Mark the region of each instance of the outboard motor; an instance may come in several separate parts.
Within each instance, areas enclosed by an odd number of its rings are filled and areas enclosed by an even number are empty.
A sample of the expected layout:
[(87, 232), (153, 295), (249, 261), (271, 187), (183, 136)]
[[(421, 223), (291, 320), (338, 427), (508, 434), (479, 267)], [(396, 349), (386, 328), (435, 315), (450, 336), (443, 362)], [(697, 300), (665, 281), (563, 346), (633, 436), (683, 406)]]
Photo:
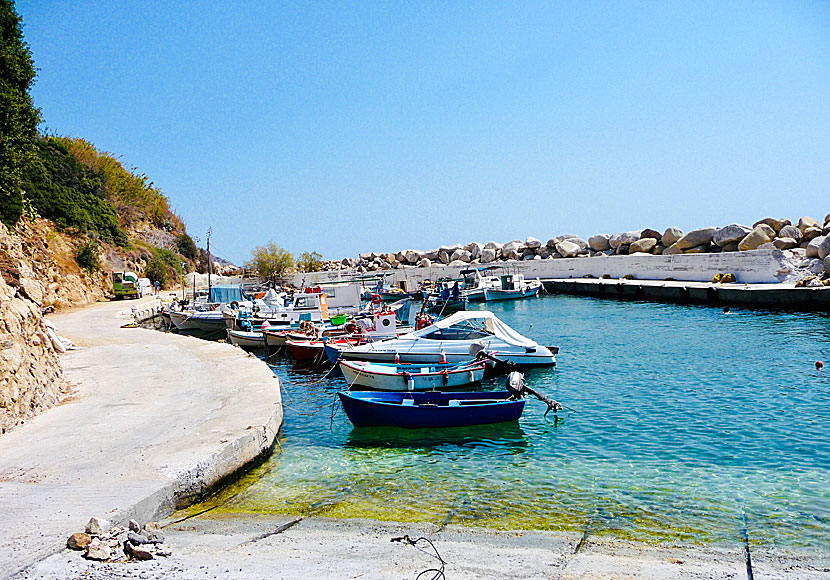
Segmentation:
[(523, 394), (525, 390), (524, 375), (517, 371), (513, 371), (508, 374), (506, 388), (511, 394), (511, 398), (517, 400), (523, 397)]

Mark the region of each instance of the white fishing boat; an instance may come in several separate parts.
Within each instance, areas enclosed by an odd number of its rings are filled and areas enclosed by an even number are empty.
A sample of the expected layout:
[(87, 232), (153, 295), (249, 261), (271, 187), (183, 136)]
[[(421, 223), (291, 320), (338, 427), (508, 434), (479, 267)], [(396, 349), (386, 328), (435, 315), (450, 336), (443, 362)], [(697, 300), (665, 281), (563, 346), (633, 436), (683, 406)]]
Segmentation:
[(389, 364), (364, 361), (354, 361), (340, 360), (339, 364), (348, 384), (352, 387), (356, 385), (384, 391), (420, 391), (460, 387), (482, 381), (487, 364), (483, 361), (470, 360), (462, 363), (425, 365), (419, 364)]
[(460, 272), (462, 278), (460, 286), (460, 296), (470, 301), (485, 301), (485, 290), (489, 288), (495, 288), (501, 285), (499, 277), (486, 275), (491, 268), (462, 269)]
[(214, 310), (171, 310), (169, 314), (172, 322), (178, 330), (196, 330), (204, 332), (212, 332), (221, 330), (226, 327), (222, 311), (218, 309)]
[(434, 363), (445, 362), (455, 363), (467, 361), (483, 350), (501, 360), (528, 366), (549, 366), (555, 364), (556, 347), (549, 348), (521, 335), (499, 319), (491, 311), (461, 311), (422, 329), (391, 339), (358, 346), (340, 351), (340, 358), (347, 360), (362, 360), (376, 362)]
[(489, 287), (484, 289), (484, 297), (485, 301), (499, 301), (520, 299), (538, 295), (542, 287), (541, 280), (526, 280), (522, 274), (508, 274), (500, 277), (500, 286), (496, 287)]
[(227, 329), (227, 334), (231, 343), (242, 348), (265, 348), (266, 344), (265, 337), (262, 331), (244, 330), (235, 330)]

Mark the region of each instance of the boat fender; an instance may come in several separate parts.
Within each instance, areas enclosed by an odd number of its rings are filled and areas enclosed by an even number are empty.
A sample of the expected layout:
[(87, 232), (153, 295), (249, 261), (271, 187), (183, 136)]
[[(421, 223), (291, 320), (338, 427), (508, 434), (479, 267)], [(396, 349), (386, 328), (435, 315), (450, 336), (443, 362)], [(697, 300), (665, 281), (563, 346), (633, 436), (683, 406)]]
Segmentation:
[(371, 300), (373, 304), (377, 305), (382, 304), (383, 300), (380, 294), (373, 294)]

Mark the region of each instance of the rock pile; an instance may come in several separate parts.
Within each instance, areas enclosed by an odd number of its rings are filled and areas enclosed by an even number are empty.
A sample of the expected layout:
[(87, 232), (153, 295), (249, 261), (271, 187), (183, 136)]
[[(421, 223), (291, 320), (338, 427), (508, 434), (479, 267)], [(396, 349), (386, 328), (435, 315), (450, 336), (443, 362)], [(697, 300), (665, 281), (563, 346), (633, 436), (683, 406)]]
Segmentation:
[[(830, 242), (830, 213), (822, 223), (810, 217), (802, 217), (795, 225), (788, 219), (763, 218), (750, 226), (735, 223), (720, 227), (707, 227), (685, 232), (675, 227), (669, 227), (661, 232), (651, 228), (590, 236), (587, 241), (575, 235), (560, 235), (544, 242), (534, 237), (502, 243), (492, 241), (485, 244), (475, 242), (445, 246), (428, 251), (404, 250), (393, 253), (361, 253), (359, 259), (345, 258), (338, 262), (331, 262), (331, 269), (354, 268), (359, 272), (386, 270), (403, 267), (429, 267), (433, 265), (461, 266), (511, 260), (538, 260), (564, 258), (580, 258), (643, 254), (663, 255), (731, 252), (770, 248), (791, 251), (791, 258), (798, 260), (824, 260), (823, 266), (830, 272), (830, 262), (826, 261)], [(807, 269), (817, 269), (816, 263), (810, 262)]]
[(160, 526), (154, 522), (149, 522), (142, 526), (134, 520), (130, 520), (127, 528), (119, 526), (111, 527), (108, 521), (100, 518), (92, 517), (87, 524), (84, 532), (73, 533), (67, 540), (67, 548), (74, 550), (83, 551), (83, 557), (90, 560), (107, 561), (151, 560), (158, 556), (166, 557), (172, 554), (163, 546), (164, 536)]

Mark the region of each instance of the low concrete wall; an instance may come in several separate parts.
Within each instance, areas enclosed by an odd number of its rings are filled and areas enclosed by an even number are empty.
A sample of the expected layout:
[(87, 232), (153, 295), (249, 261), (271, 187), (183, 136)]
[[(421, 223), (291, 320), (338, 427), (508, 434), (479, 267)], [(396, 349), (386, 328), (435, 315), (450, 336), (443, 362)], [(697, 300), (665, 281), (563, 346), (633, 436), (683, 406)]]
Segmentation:
[[(779, 283), (783, 276), (781, 271), (786, 265), (784, 254), (778, 250), (753, 250), (755, 251), (700, 254), (611, 256), (586, 258), (567, 258), (540, 260), (498, 262), (490, 265), (501, 266), (506, 270), (522, 273), (528, 278), (556, 279), (567, 278), (580, 278), (591, 275), (598, 278), (605, 274), (617, 279), (631, 273), (636, 279), (651, 280), (662, 280), (666, 278), (688, 281), (710, 281), (716, 273), (732, 272), (739, 283)], [(457, 277), (463, 268), (440, 265), (427, 268), (406, 267), (378, 272), (387, 274), (387, 280), (392, 283), (407, 278), (413, 282), (444, 277)], [(336, 271), (294, 275), (293, 282), (296, 286), (351, 279), (356, 274), (354, 270)]]

